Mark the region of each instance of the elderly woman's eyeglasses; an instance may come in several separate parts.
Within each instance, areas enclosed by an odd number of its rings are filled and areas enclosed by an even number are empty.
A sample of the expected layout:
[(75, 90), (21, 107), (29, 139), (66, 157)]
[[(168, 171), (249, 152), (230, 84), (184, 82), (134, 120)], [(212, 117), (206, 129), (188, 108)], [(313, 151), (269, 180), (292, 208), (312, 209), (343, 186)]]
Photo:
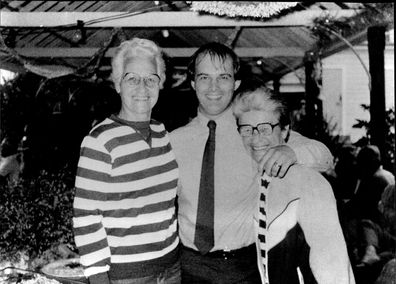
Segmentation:
[(279, 123), (274, 124), (268, 123), (260, 123), (255, 126), (250, 125), (246, 124), (242, 125), (238, 125), (238, 131), (242, 137), (249, 137), (253, 135), (255, 129), (260, 134), (267, 136), (271, 135), (273, 131), (273, 128), (279, 125)]
[(159, 75), (155, 74), (150, 75), (145, 77), (140, 77), (142, 76), (132, 73), (126, 73), (123, 78), (123, 81), (127, 83), (130, 86), (135, 88), (139, 86), (142, 80), (143, 80), (145, 86), (149, 88), (159, 87), (158, 86), (160, 82), (160, 78)]

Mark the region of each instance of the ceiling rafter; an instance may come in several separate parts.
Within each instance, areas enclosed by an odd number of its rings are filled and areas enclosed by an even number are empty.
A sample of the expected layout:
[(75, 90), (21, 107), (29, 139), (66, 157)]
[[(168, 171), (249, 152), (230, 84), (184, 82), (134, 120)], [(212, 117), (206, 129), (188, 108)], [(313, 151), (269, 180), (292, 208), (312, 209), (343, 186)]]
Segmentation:
[[(325, 14), (333, 16), (335, 18), (355, 16), (358, 12), (354, 10), (321, 11), (311, 10), (294, 12), (276, 20), (261, 21), (247, 20), (240, 21), (240, 20), (203, 15), (193, 12), (149, 12), (141, 14), (132, 14), (116, 12), (6, 12), (0, 11), (0, 25), (4, 27), (55, 27), (73, 25), (79, 20), (83, 21), (87, 27), (191, 27), (228, 27), (232, 26), (251, 27), (280, 26), (307, 26), (312, 24), (312, 20)], [(103, 21), (98, 21), (98, 19), (107, 19)], [(91, 21), (95, 21), (90, 24)]]
[[(171, 64), (181, 68), (186, 66), (188, 59), (198, 47), (205, 43), (213, 41), (230, 44), (243, 61), (256, 70), (258, 66), (265, 69), (262, 76), (269, 77), (265, 74), (274, 74), (278, 77), (291, 70), (278, 61), (286, 62), (289, 67), (300, 66), (307, 51), (315, 51), (318, 46), (318, 37), (313, 31), (317, 23), (316, 19), (328, 19), (349, 23), (352, 18), (355, 24), (364, 26), (368, 23), (359, 20), (368, 8), (361, 3), (337, 2), (299, 2), (295, 9), (291, 9), (269, 18), (219, 17), (209, 13), (194, 13), (186, 1), (18, 1), (0, 0), (0, 3), (7, 3), (9, 7), (2, 5), (0, 12), (0, 34), (6, 39), (13, 28), (16, 32), (16, 45), (7, 46), (38, 66), (50, 65), (63, 66), (79, 66), (94, 56), (100, 45), (114, 28), (121, 28), (125, 32), (119, 34), (106, 53), (101, 70), (109, 68), (110, 58), (119, 42), (135, 37), (148, 38), (158, 43), (169, 57)], [(83, 21), (87, 36), (87, 42), (75, 47), (70, 43), (77, 39), (77, 20)], [(328, 41), (322, 54), (329, 54), (345, 48), (342, 43)], [(0, 54), (0, 63), (7, 62), (8, 68), (18, 64), (5, 48)], [(169, 38), (162, 35), (161, 30), (169, 30)], [(363, 41), (364, 35), (358, 35), (355, 42)], [(259, 66), (258, 58), (264, 58), (263, 62), (268, 63)], [(348, 37), (343, 29), (343, 36)]]
[(17, 8), (15, 8), (11, 6), (5, 1), (0, 1), (0, 7), (1, 9), (6, 8), (13, 12), (17, 12), (20, 10)]
[[(59, 57), (66, 58), (87, 58), (92, 56), (97, 50), (97, 48), (36, 48), (15, 48), (15, 51), (22, 56), (36, 58), (55, 58)], [(295, 47), (285, 47), (265, 48), (261, 47), (257, 48), (237, 48), (234, 49), (238, 56), (243, 57), (258, 57), (263, 58), (291, 56), (292, 57), (303, 57), (305, 53), (301, 48)], [(190, 57), (199, 47), (194, 47), (192, 48), (163, 48), (163, 50), (169, 57)], [(113, 57), (115, 50), (115, 48), (109, 48), (104, 57)]]

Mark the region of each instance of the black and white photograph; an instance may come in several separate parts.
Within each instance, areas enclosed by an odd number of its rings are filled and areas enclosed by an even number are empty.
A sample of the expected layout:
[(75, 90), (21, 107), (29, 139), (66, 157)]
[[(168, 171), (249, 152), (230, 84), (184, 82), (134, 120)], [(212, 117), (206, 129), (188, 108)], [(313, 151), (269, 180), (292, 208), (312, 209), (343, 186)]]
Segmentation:
[(395, 110), (394, 61), (394, 2), (160, 1), (32, 1), (0, 0), (0, 283), (11, 284), (396, 284)]

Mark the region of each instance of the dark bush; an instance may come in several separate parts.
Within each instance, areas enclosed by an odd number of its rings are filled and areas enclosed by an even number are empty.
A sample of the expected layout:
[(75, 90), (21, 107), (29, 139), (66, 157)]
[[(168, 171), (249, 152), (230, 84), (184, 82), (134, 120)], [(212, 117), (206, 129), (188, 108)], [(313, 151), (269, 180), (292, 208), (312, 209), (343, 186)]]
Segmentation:
[[(381, 153), (382, 164), (385, 169), (393, 172), (395, 168), (395, 108), (388, 108), (385, 113), (385, 121), (386, 125), (385, 134), (385, 144), (383, 149), (380, 149)], [(357, 128), (364, 129), (366, 133), (364, 137), (363, 137), (355, 143), (357, 146), (362, 147), (367, 145), (372, 144), (372, 137), (370, 121), (366, 120), (356, 119), (356, 122), (353, 126), (353, 128)], [(370, 111), (370, 105), (365, 104), (361, 104), (362, 109), (365, 111)]]
[(72, 228), (72, 204), (74, 196), (74, 176), (69, 172), (64, 170), (57, 173), (50, 173), (43, 171), (34, 179), (25, 180), (21, 179), (17, 182), (12, 184), (2, 184), (0, 188), (0, 254), (2, 259), (11, 259), (21, 251), (25, 252), (30, 256), (36, 256), (41, 254), (55, 244), (64, 243), (70, 244), (74, 247)]

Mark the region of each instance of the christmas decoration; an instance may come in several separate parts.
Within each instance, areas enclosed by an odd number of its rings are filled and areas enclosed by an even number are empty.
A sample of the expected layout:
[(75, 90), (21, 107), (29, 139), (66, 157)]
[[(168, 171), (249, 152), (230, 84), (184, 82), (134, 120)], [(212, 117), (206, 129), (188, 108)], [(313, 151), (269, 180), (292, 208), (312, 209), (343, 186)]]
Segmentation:
[(283, 10), (296, 6), (298, 2), (270, 2), (248, 1), (188, 1), (191, 5), (191, 10), (198, 12), (205, 12), (222, 16), (235, 17), (245, 17), (264, 18), (268, 18), (278, 13)]

